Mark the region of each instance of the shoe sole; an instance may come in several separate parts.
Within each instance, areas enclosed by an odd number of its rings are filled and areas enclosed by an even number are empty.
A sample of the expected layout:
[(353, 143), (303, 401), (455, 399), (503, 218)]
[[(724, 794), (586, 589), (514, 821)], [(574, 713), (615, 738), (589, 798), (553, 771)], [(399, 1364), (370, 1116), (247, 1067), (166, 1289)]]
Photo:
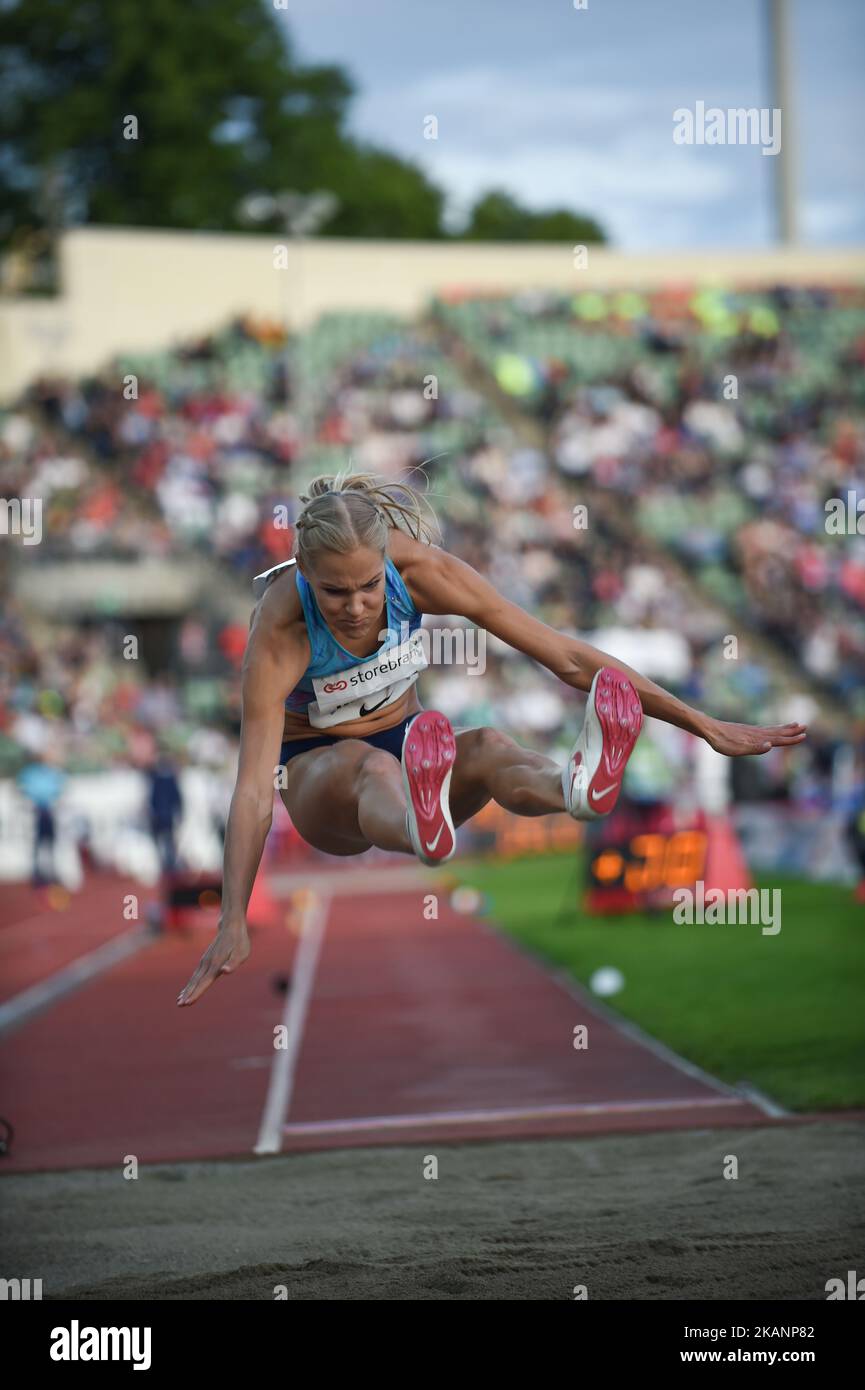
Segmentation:
[[(625, 768), (642, 729), (643, 710), (635, 688), (627, 676), (616, 668), (604, 667), (597, 672), (590, 688), (583, 728), (566, 766), (562, 780), (567, 809), (576, 820), (595, 820), (607, 816), (617, 804)], [(587, 786), (577, 788), (576, 800), (570, 800), (568, 791), (577, 767), (586, 767)]]
[(407, 822), (415, 853), (422, 862), (431, 865), (442, 863), (451, 857), (456, 847), (456, 836), (448, 804), (449, 785), (456, 754), (456, 743), (452, 725), (446, 716), (436, 711), (422, 711), (407, 727), (402, 749), (401, 765), (407, 808)]

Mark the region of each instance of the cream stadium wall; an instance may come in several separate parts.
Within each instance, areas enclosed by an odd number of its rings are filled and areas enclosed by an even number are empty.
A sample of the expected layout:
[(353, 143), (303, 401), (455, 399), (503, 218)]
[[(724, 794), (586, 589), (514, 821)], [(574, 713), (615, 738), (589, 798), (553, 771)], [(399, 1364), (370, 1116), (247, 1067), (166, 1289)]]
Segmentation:
[(673, 281), (712, 283), (835, 283), (865, 280), (865, 250), (779, 250), (634, 254), (589, 247), (587, 267), (576, 270), (570, 244), (456, 243), (314, 239), (288, 245), (286, 270), (274, 269), (274, 247), (279, 237), (80, 227), (62, 236), (59, 254), (61, 292), (55, 299), (7, 298), (0, 300), (0, 400), (8, 402), (40, 372), (75, 374), (97, 369), (118, 350), (161, 348), (179, 339), (217, 328), (242, 311), (303, 326), (327, 310), (383, 310), (402, 315), (416, 315), (436, 291), (458, 288), (491, 291), (533, 287), (566, 290), (595, 285), (646, 287)]

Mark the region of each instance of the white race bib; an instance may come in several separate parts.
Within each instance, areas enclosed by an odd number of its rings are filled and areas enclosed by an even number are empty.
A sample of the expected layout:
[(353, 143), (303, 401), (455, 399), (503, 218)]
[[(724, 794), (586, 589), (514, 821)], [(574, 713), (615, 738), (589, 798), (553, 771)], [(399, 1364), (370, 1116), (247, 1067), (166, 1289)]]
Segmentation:
[(416, 629), (406, 641), (374, 655), (360, 665), (329, 675), (311, 679), (316, 698), (306, 709), (310, 724), (317, 728), (325, 728), (352, 719), (363, 717), (393, 704), (408, 690), (428, 664), (424, 649), (421, 629)]

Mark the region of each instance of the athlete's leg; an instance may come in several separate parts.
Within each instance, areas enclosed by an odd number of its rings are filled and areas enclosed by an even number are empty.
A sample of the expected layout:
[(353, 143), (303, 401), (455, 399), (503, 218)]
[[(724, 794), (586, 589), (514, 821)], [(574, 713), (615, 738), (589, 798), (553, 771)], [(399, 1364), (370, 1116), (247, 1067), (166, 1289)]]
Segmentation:
[(334, 855), (362, 854), (372, 846), (414, 854), (405, 824), (406, 809), (400, 763), (392, 754), (357, 739), (348, 738), (298, 755), (288, 761), (282, 799), (299, 834), (312, 846)]
[(406, 803), (400, 761), (391, 753), (365, 744), (357, 778), (357, 817), (359, 830), (370, 843), (384, 849), (414, 854), (406, 823)]
[[(616, 668), (603, 667), (596, 673), (589, 691), (583, 727), (564, 769), (547, 757), (521, 747), (506, 735), (488, 727), (456, 734), (458, 752), (451, 780), (450, 801), (455, 825), (477, 812), (489, 797), (508, 810), (523, 816), (536, 816), (565, 810), (576, 819), (596, 819), (610, 812), (616, 805), (625, 768), (641, 729), (644, 712), (632, 683)], [(567, 802), (562, 778), (568, 786)]]
[(504, 808), (522, 816), (535, 816), (565, 811), (565, 805), (561, 782), (562, 767), (544, 755), (524, 748), (508, 736), (493, 728), (483, 727), (456, 734), (457, 753), (450, 786), (450, 805), (454, 823), (458, 826), (474, 815), (491, 799)]

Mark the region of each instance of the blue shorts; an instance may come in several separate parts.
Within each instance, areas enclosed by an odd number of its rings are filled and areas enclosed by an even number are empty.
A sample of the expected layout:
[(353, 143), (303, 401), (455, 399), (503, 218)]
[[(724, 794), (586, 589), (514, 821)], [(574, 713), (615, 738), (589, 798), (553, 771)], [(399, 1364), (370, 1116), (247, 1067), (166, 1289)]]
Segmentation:
[[(373, 746), (390, 752), (400, 761), (406, 728), (420, 711), (415, 711), (402, 722), (390, 728), (366, 736), (361, 740)], [(287, 741), (283, 742), (280, 753), (280, 764), (284, 765), (293, 757), (310, 750), (341, 742), (344, 736), (336, 736), (329, 734), (323, 734), (318, 736)]]

